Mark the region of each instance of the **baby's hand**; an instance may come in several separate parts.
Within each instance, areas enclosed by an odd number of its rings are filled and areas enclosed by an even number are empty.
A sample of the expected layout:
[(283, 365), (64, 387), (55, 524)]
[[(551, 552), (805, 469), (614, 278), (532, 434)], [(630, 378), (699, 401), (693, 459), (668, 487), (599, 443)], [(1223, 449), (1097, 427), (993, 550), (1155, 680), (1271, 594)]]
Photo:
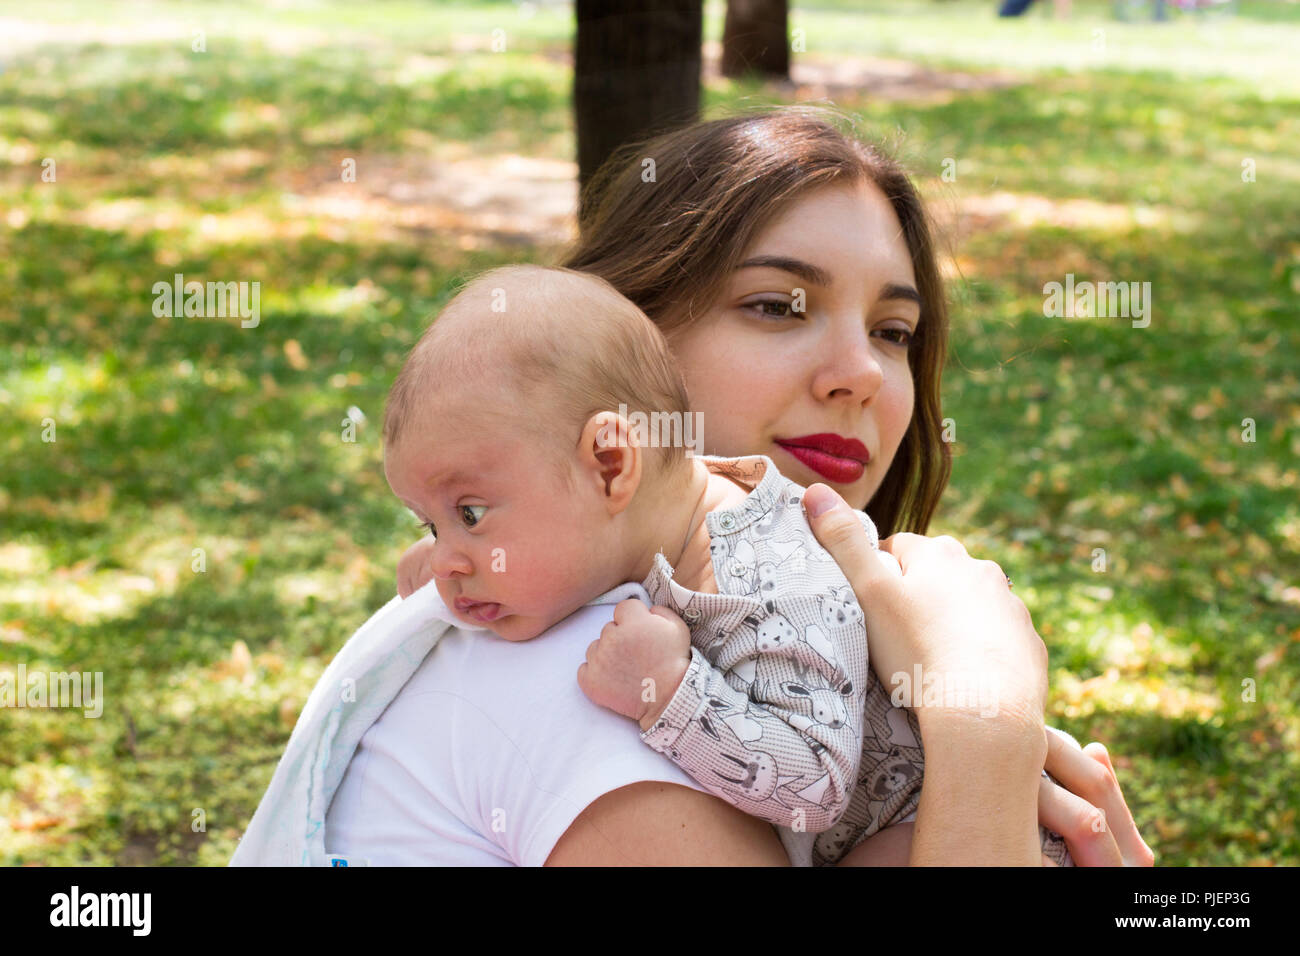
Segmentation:
[(425, 536), (407, 549), (400, 558), (397, 568), (397, 583), (399, 596), (404, 599), (419, 589), (434, 577), (431, 561), (435, 542), (431, 536)]
[(651, 727), (674, 695), (691, 663), (689, 629), (677, 615), (664, 607), (647, 608), (639, 599), (631, 598), (616, 604), (613, 619), (602, 629), (600, 638), (588, 647), (585, 663), (578, 668), (577, 677), (581, 690), (596, 704), (638, 721), (643, 731)]

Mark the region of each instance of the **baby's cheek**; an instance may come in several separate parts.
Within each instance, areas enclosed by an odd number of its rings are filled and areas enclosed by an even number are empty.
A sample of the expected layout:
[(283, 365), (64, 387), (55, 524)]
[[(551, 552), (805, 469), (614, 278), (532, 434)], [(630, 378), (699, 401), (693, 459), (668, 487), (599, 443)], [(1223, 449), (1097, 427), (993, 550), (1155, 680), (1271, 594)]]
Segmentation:
[(509, 603), (512, 596), (519, 606), (531, 613), (540, 615), (565, 603), (571, 595), (582, 590), (586, 582), (585, 568), (571, 553), (549, 549), (525, 552), (511, 549), (502, 563), (501, 583), (504, 587), (504, 602)]

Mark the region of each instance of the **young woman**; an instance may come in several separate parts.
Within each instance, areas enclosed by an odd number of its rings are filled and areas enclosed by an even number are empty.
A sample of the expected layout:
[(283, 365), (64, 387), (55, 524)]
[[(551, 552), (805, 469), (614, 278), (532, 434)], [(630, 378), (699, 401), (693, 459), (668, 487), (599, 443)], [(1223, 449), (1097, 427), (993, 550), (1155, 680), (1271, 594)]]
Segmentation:
[[(724, 456), (769, 455), (785, 475), (804, 485), (827, 484), (805, 498), (814, 530), (856, 588), (876, 654), (888, 671), (991, 672), (1000, 685), (999, 715), (985, 720), (938, 708), (918, 708), (927, 769), (915, 829), (901, 853), (913, 863), (1036, 864), (1038, 822), (1063, 835), (1077, 864), (1150, 864), (1153, 858), (1134, 825), (1101, 744), (1080, 751), (1043, 730), (1046, 649), (997, 565), (972, 559), (953, 538), (922, 538), (948, 478), (951, 463), (940, 435), (940, 379), (948, 334), (944, 294), (921, 202), (902, 168), (835, 126), (833, 113), (790, 108), (697, 124), (620, 151), (593, 181), (581, 238), (560, 264), (604, 277), (661, 326), (683, 370), (693, 409), (703, 415), (705, 453)], [(582, 696), (573, 675), (613, 609), (588, 606), (532, 643), (526, 673), (494, 659), (491, 641), (444, 638), (361, 742), (326, 820), (330, 850), (382, 862), (603, 864), (784, 863), (784, 853), (772, 828), (709, 795), (640, 742), (634, 722), (611, 722)], [(436, 543), (428, 539), (410, 548), (398, 568), (403, 597), (436, 575), (455, 573), (440, 564)], [(869, 552), (849, 506), (868, 510), (903, 574), (888, 574)], [(547, 722), (536, 721), (538, 686), (545, 687)], [(1041, 779), (1043, 765), (1062, 785)]]

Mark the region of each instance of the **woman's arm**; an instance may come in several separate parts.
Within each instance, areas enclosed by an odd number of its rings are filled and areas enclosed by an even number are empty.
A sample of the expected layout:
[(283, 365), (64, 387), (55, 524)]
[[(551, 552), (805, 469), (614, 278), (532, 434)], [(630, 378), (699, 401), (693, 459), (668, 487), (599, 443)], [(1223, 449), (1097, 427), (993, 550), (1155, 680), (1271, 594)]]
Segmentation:
[(607, 793), (589, 805), (562, 836), (546, 861), (546, 866), (681, 866), (704, 865), (731, 866), (784, 866), (790, 863), (773, 828), (761, 820), (745, 814), (717, 798), (689, 788), (666, 783), (642, 782)]
[(974, 716), (964, 719), (930, 715), (925, 708), (918, 708), (926, 765), (910, 858), (912, 865), (1040, 865), (1041, 855), (1037, 823), (1037, 806), (1040, 776), (1047, 746), (1042, 732), (1023, 731)]

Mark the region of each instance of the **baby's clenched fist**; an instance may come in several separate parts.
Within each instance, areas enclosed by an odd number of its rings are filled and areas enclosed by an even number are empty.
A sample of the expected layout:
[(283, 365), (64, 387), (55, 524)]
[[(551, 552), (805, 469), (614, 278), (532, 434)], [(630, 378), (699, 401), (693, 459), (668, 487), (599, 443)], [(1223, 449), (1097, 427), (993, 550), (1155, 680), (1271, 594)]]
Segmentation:
[(647, 608), (639, 599), (631, 598), (616, 604), (613, 619), (603, 627), (599, 639), (588, 647), (585, 663), (579, 667), (577, 677), (580, 689), (596, 704), (638, 721), (643, 731), (651, 727), (674, 695), (691, 663), (689, 628), (677, 615), (664, 607)]

